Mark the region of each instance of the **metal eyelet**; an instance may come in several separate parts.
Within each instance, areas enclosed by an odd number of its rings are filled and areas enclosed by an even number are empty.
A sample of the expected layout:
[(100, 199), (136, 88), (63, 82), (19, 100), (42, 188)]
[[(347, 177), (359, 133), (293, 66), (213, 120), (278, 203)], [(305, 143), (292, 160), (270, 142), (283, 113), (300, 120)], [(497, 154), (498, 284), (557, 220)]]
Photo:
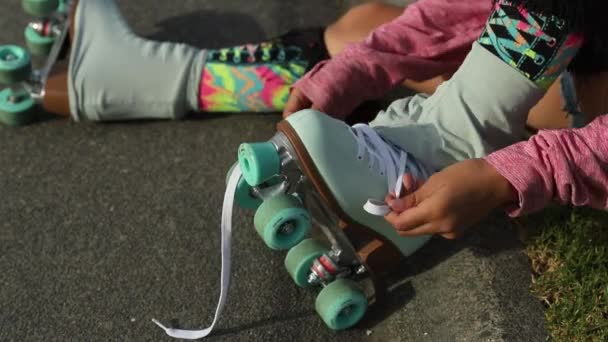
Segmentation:
[(541, 55), (536, 55), (534, 59), (535, 64), (539, 65), (543, 65), (545, 63), (546, 59)]

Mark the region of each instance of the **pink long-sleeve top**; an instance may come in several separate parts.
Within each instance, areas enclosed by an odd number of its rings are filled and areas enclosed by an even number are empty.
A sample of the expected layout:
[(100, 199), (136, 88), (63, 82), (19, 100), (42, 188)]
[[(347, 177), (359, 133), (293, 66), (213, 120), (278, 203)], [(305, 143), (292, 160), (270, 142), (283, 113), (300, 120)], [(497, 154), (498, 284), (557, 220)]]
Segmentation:
[(600, 209), (608, 209), (608, 114), (599, 117), (586, 127), (581, 129), (555, 130), (542, 131), (528, 141), (516, 144), (491, 154), (485, 158), (495, 169), (511, 183), (519, 197), (518, 205), (509, 209), (510, 216), (519, 216), (542, 209), (552, 200), (577, 206), (588, 206)]
[[(333, 59), (319, 64), (295, 85), (321, 110), (334, 116), (343, 118), (363, 101), (380, 97), (405, 79), (424, 80), (438, 75), (455, 71), (462, 62), (472, 44), (479, 36), (492, 10), (492, 0), (421, 0), (407, 7), (400, 17), (374, 31), (364, 42), (350, 46), (341, 54)], [(553, 200), (580, 206), (586, 205), (608, 210), (608, 115), (600, 117), (584, 129), (543, 131), (528, 141), (519, 143), (491, 154), (484, 159), (494, 166), (512, 185), (520, 197), (518, 204), (509, 211), (510, 215), (517, 216), (540, 210)]]
[(339, 55), (330, 60), (318, 64), (303, 78), (295, 84), (320, 110), (342, 119), (362, 102), (383, 96), (392, 88), (406, 79), (420, 81), (432, 78), (438, 75), (454, 72), (460, 65), (471, 48), (472, 43), (478, 38), (492, 10), (492, 0), (420, 0), (408, 6), (400, 17), (378, 28), (365, 41), (350, 46)]

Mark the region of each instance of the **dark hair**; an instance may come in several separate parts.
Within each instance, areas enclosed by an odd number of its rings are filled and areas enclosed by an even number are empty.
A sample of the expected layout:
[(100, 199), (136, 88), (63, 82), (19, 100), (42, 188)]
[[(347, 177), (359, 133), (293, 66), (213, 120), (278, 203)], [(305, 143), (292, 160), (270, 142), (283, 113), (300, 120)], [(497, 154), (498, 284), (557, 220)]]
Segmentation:
[[(608, 0), (510, 0), (509, 2), (514, 5), (522, 5), (529, 10), (546, 15), (554, 15), (565, 20), (571, 32), (575, 32), (584, 35), (585, 42), (581, 50), (572, 62), (569, 69), (577, 73), (592, 73), (602, 71), (608, 71), (608, 24), (605, 19), (608, 14)], [(500, 0), (493, 0), (496, 2)]]

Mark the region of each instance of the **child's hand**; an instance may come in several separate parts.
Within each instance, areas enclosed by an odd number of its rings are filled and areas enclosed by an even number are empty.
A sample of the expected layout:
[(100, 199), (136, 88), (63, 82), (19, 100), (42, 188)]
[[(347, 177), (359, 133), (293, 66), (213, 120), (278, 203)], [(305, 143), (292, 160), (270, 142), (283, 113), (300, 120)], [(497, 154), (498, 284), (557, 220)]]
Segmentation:
[(290, 115), (301, 110), (306, 109), (313, 107), (312, 101), (305, 96), (299, 89), (294, 87), (291, 92), (290, 96), (283, 112), (283, 118), (287, 118)]
[(517, 201), (517, 197), (509, 182), (498, 173), (490, 164), (480, 159), (474, 159), (461, 162), (451, 166), (432, 176), (423, 184), (412, 192), (414, 182), (411, 177), (404, 177), (405, 190), (410, 190), (406, 196), (399, 199), (389, 195), (386, 200), (392, 211), (385, 218), (398, 232), (402, 236), (412, 236), (437, 234), (449, 239), (454, 239), (462, 235), (469, 226), (485, 218), (492, 210)]

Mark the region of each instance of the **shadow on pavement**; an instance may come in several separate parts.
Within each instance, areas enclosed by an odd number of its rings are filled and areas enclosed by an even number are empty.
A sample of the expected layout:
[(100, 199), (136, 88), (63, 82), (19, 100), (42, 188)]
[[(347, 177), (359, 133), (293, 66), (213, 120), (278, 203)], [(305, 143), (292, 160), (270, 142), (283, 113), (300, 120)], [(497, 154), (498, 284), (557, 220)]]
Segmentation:
[(464, 249), (470, 249), (476, 255), (485, 257), (495, 255), (507, 250), (519, 250), (521, 246), (517, 239), (513, 237), (513, 232), (507, 229), (497, 228), (488, 229), (484, 226), (480, 226), (460, 240), (448, 240), (437, 237), (432, 239), (427, 245), (410, 257), (404, 259), (397, 267), (386, 274), (386, 280), (389, 291), (387, 300), (379, 305), (373, 305), (370, 309), (365, 320), (360, 323), (362, 328), (371, 329), (401, 309), (417, 295), (410, 280), (419, 274), (429, 271)]
[(164, 41), (177, 41), (201, 48), (216, 48), (254, 42), (260, 42), (267, 37), (264, 31), (254, 18), (240, 13), (224, 12), (209, 10), (202, 10), (166, 19), (156, 24), (158, 31), (145, 37), (153, 40)]

